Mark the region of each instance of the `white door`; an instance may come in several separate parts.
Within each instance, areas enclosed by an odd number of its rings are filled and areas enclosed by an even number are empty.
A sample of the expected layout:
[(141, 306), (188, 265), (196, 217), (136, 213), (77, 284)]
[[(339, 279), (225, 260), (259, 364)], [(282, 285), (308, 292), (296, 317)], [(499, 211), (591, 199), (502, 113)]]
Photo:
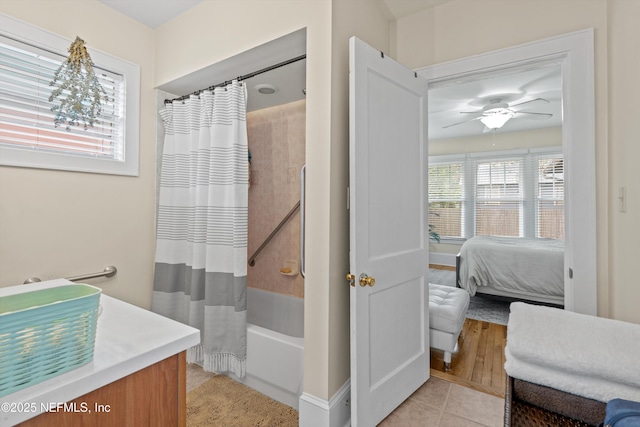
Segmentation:
[(375, 426), (429, 378), (428, 308), (427, 143), (427, 82), (410, 70), (357, 39), (350, 39), (350, 271), (356, 278), (350, 290), (351, 362), (351, 423), (355, 427)]

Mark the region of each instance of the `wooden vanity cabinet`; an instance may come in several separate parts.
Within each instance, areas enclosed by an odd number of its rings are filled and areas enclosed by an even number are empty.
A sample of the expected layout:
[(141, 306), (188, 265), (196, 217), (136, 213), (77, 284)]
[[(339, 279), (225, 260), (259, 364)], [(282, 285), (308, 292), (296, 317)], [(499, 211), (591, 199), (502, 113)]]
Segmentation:
[(17, 425), (21, 427), (146, 427), (186, 427), (186, 353), (183, 351), (84, 395), (62, 406), (55, 407), (55, 402), (52, 402), (55, 411), (44, 413)]

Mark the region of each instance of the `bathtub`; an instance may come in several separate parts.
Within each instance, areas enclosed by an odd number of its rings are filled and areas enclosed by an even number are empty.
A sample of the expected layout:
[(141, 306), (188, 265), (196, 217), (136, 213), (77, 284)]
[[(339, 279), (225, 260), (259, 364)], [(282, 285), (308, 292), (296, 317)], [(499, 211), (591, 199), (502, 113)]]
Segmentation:
[(247, 303), (248, 317), (246, 377), (241, 379), (230, 373), (234, 379), (278, 401), (297, 409), (299, 404), (299, 398), (302, 393), (304, 338), (303, 339), (304, 303), (302, 299), (251, 288), (247, 288)]

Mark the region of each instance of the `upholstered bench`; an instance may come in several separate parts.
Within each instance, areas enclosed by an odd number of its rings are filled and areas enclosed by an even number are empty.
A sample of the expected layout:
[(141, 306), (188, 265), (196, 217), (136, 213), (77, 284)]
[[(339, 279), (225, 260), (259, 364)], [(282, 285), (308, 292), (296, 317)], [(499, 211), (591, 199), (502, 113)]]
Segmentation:
[(466, 315), (469, 306), (470, 298), (468, 293), (464, 290), (454, 287), (429, 283), (429, 329), (430, 347), (439, 350), (444, 351), (444, 367), (445, 371), (451, 371), (451, 354), (457, 352), (457, 343)]

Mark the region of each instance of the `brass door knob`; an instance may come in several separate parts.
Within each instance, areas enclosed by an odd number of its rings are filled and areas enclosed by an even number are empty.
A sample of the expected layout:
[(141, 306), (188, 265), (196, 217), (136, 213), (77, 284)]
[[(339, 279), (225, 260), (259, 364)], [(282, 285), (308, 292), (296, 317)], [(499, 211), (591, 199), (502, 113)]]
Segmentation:
[(346, 280), (349, 282), (350, 286), (355, 286), (355, 275), (348, 273), (346, 276)]
[(361, 287), (369, 286), (371, 287), (375, 285), (375, 278), (371, 277), (364, 273), (362, 273), (359, 278), (359, 282)]

